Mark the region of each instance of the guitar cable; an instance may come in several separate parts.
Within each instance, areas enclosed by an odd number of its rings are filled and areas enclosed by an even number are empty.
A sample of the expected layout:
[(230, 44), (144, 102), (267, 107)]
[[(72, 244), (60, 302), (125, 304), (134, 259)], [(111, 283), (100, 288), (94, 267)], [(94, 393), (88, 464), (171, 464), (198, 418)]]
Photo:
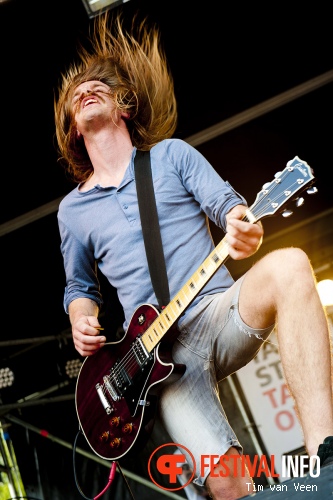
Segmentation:
[(100, 498), (109, 488), (114, 480), (117, 467), (126, 485), (132, 500), (135, 500), (127, 480), (123, 473), (118, 461), (112, 461), (112, 465), (110, 470), (108, 482), (101, 492), (92, 498), (86, 497), (79, 485), (76, 472), (75, 459), (75, 455), (77, 442), (79, 435), (83, 433), (80, 427), (76, 436), (74, 441), (73, 452), (73, 467), (75, 483), (78, 490), (82, 497), (88, 500), (96, 500)]

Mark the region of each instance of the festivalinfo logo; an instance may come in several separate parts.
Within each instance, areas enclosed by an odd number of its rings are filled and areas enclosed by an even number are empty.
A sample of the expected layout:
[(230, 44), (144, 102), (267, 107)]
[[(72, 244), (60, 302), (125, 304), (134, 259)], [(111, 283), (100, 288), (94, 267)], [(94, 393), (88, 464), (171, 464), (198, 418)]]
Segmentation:
[[(236, 454), (226, 455), (203, 454), (200, 458), (200, 463), (196, 463), (194, 457), (188, 449), (179, 443), (168, 443), (159, 447), (151, 454), (148, 464), (148, 470), (151, 480), (162, 489), (170, 491), (176, 491), (184, 488), (191, 483), (195, 476), (205, 477), (208, 473), (213, 477), (221, 477), (236, 476), (257, 478), (264, 474), (268, 477), (284, 479), (299, 478), (309, 475), (313, 478), (320, 477), (320, 458), (316, 455), (311, 456), (305, 455), (282, 455), (281, 460), (281, 473), (276, 472), (277, 459), (275, 455), (268, 456), (264, 455), (240, 455)], [(193, 465), (192, 473), (188, 477), (188, 481), (180, 486), (178, 479), (183, 473), (183, 467), (188, 464), (185, 453), (190, 457)], [(286, 485), (277, 484), (270, 485), (270, 489), (283, 489)], [(301, 491), (308, 487), (297, 483), (295, 487)], [(310, 485), (312, 492), (316, 485)], [(172, 447), (176, 447), (175, 453)], [(250, 488), (252, 483), (248, 483)], [(258, 486), (258, 491), (262, 487)]]

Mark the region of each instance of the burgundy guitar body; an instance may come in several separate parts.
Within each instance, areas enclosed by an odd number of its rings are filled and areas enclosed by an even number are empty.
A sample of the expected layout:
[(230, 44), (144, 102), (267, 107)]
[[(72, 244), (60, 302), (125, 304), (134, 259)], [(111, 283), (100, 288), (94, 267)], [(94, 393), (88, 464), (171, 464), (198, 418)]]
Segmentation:
[(133, 315), (128, 329), (123, 338), (118, 342), (105, 344), (97, 353), (86, 358), (82, 365), (79, 375), (76, 388), (76, 409), (81, 428), (90, 446), (97, 455), (108, 460), (117, 460), (127, 454), (136, 452), (144, 446), (153, 428), (156, 413), (157, 395), (164, 385), (179, 379), (186, 369), (184, 365), (172, 363), (171, 351), (174, 339), (179, 333), (175, 326), (167, 333), (166, 337), (151, 353), (147, 353), (140, 342), (141, 336), (160, 314), (154, 306), (146, 304), (140, 306)]

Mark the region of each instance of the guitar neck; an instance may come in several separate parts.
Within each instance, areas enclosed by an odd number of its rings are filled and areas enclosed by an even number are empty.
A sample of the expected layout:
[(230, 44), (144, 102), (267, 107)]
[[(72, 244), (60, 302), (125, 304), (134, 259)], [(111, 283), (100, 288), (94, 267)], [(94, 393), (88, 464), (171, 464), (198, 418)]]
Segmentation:
[(226, 236), (222, 240), (208, 256), (197, 270), (185, 284), (182, 288), (163, 310), (142, 336), (141, 340), (148, 352), (151, 352), (162, 339), (164, 336), (206, 284), (220, 267), (227, 259), (228, 255), (228, 246)]
[[(254, 223), (263, 219), (281, 212), (289, 200), (298, 200), (297, 206), (301, 206), (303, 200), (297, 195), (313, 184), (314, 178), (311, 167), (296, 155), (293, 160), (289, 161), (285, 169), (281, 172), (276, 173), (274, 179), (269, 183), (264, 184), (255, 201), (245, 212), (243, 219), (250, 223)], [(222, 264), (226, 261), (229, 254), (227, 241), (225, 236), (182, 288), (140, 338), (149, 354), (163, 337)], [(309, 194), (316, 193), (316, 187), (308, 190)]]

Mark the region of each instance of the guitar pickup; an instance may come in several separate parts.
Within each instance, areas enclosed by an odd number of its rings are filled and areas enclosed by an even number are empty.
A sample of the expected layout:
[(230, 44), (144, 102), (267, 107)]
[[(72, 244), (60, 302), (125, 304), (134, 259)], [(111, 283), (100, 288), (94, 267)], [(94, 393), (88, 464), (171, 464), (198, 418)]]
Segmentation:
[(104, 376), (103, 378), (104, 384), (107, 390), (111, 397), (114, 401), (118, 401), (120, 398), (116, 390), (111, 383), (110, 378), (109, 376)]
[(140, 367), (143, 368), (151, 358), (151, 357), (146, 349), (143, 344), (140, 338), (137, 338), (135, 342), (133, 343), (132, 348), (137, 362)]

